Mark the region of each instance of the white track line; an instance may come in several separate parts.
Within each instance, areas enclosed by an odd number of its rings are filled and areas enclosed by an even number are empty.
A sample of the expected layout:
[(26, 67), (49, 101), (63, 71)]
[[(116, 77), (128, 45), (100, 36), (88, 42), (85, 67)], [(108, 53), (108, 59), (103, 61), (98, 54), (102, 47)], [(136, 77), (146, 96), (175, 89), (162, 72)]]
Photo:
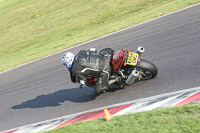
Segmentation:
[(13, 68), (7, 70), (3, 72), (0, 72), (0, 74), (3, 74), (4, 73), (12, 70), (23, 66), (37, 61), (41, 60), (46, 58), (57, 54), (65, 51), (68, 50), (81, 46), (88, 43), (93, 42), (97, 40), (101, 39), (114, 34), (124, 31), (137, 26), (148, 23), (149, 22), (162, 18), (176, 13), (190, 8), (200, 5), (200, 3), (193, 5), (179, 10), (175, 11), (159, 17), (143, 22), (129, 27), (115, 32), (113, 32), (104, 36), (99, 37), (95, 39), (85, 42), (69, 48), (63, 50), (50, 55), (46, 56), (30, 62), (23, 64)]

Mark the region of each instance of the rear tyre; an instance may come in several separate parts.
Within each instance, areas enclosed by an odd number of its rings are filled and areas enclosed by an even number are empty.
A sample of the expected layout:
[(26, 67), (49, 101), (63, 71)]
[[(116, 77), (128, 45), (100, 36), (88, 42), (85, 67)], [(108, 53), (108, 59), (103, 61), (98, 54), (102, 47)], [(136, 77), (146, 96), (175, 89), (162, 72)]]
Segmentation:
[(136, 67), (142, 74), (143, 72), (143, 78), (140, 79), (144, 80), (151, 79), (156, 77), (158, 72), (158, 70), (156, 66), (151, 62), (143, 59), (140, 59), (140, 63), (139, 61), (138, 64), (137, 63)]

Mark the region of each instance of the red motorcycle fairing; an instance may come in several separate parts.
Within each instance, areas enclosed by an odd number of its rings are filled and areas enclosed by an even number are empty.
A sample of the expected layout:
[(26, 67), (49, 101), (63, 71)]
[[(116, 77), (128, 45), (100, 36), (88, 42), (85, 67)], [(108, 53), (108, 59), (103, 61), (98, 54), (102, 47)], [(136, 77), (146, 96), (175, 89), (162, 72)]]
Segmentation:
[(113, 54), (112, 65), (113, 67), (112, 72), (114, 72), (119, 71), (122, 65), (122, 64), (126, 57), (126, 52), (127, 51), (123, 50), (123, 48), (119, 51), (115, 51)]

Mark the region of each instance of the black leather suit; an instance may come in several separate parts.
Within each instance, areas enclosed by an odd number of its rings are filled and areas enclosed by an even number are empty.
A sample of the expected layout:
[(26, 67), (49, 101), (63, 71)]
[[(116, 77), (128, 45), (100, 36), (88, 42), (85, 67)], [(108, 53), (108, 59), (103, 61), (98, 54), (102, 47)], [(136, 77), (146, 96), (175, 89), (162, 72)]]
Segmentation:
[(108, 81), (111, 71), (111, 65), (110, 63), (112, 59), (112, 55), (114, 51), (110, 48), (104, 48), (106, 49), (102, 49), (99, 54), (96, 54), (89, 51), (81, 50), (75, 57), (73, 62), (72, 67), (70, 70), (71, 79), (73, 83), (77, 82), (77, 78), (79, 80), (83, 80), (87, 85), (86, 81), (86, 77), (97, 77), (96, 86), (95, 90), (99, 93), (103, 90), (105, 90), (109, 88)]

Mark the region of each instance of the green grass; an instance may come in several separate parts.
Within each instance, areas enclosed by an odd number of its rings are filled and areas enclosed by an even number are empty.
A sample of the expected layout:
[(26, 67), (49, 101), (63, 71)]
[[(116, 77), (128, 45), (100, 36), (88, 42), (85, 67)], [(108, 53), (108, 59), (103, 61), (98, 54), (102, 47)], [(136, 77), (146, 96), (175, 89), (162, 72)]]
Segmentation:
[(81, 43), (107, 34), (133, 25), (145, 21), (188, 6), (199, 3), (199, 0), (89, 0), (18, 0), (0, 0), (0, 72), (4, 71), (8, 69), (19, 65), (39, 58), (56, 52)]
[(127, 115), (112, 117), (114, 118), (107, 122), (103, 119), (104, 118), (100, 119), (86, 122), (81, 122), (65, 126), (65, 127), (60, 128), (46, 132), (44, 133), (94, 133), (92, 132), (99, 133), (200, 133), (200, 104), (196, 104), (192, 103), (192, 104), (183, 105), (183, 106), (167, 108), (154, 110), (152, 111), (137, 113)]

